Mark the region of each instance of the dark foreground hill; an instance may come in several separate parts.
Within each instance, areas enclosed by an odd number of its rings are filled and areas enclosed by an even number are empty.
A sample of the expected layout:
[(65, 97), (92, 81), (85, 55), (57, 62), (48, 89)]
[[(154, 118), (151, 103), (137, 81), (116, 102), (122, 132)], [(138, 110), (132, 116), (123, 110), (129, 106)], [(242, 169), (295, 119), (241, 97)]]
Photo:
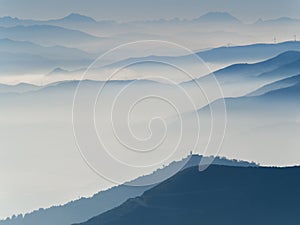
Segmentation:
[[(83, 222), (97, 215), (116, 207), (120, 205), (128, 199), (142, 195), (144, 191), (148, 190), (155, 185), (143, 186), (134, 186), (120, 185), (110, 189), (102, 191), (88, 198), (82, 198), (75, 200), (63, 205), (50, 207), (50, 208), (36, 210), (27, 214), (16, 216), (11, 219), (3, 220), (0, 221), (0, 225), (69, 225), (73, 223), (78, 223)], [(147, 183), (152, 180), (163, 175), (167, 171), (172, 171), (179, 167), (184, 166), (183, 169), (198, 165), (203, 157), (199, 155), (192, 155), (187, 158), (173, 162), (169, 165), (146, 176), (140, 177), (133, 181), (133, 182), (137, 184), (142, 182)], [(217, 165), (240, 166), (248, 167), (249, 166), (257, 167), (257, 164), (244, 161), (230, 160), (225, 158), (215, 157), (212, 163)], [(211, 156), (206, 160), (211, 161)]]
[(177, 225), (255, 225), (296, 225), (300, 224), (300, 167), (284, 168), (240, 167), (218, 166), (215, 165), (210, 167), (206, 171), (199, 173), (197, 167), (189, 168), (181, 172), (157, 186), (147, 191), (140, 197), (130, 199), (120, 206), (81, 224), (82, 225)]

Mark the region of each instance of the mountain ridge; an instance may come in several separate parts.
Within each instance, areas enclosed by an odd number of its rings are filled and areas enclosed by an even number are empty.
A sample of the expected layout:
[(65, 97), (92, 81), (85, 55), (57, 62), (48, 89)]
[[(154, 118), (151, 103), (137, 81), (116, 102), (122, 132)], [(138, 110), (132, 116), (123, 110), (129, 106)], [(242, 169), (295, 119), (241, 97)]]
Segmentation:
[[(154, 186), (152, 185), (144, 187), (120, 185), (97, 193), (89, 198), (82, 198), (60, 206), (56, 206), (46, 209), (42, 209), (23, 215), (22, 219), (0, 220), (0, 225), (40, 225), (44, 220), (43, 224), (52, 225), (55, 218), (56, 225), (70, 225), (71, 223), (82, 221), (86, 220), (96, 215), (102, 210), (103, 212), (109, 209), (117, 206), (128, 199), (141, 195), (146, 190)], [(257, 164), (244, 161), (230, 160), (225, 158), (217, 157), (213, 163), (220, 164), (246, 166), (260, 166)], [(203, 156), (193, 155), (182, 160), (188, 159), (187, 163), (184, 165), (183, 169), (198, 165)], [(151, 174), (138, 178), (144, 180), (150, 178), (158, 172), (165, 170), (162, 168)], [(175, 161), (166, 167), (177, 167), (181, 161)], [(81, 211), (76, 213), (76, 209)], [(48, 220), (48, 224), (44, 222)], [(48, 217), (47, 218), (47, 210), (48, 211)], [(106, 202), (106, 205), (102, 202)], [(68, 207), (64, 209), (63, 207)]]
[(300, 197), (297, 193), (300, 183), (298, 175), (300, 167), (282, 168), (260, 168), (243, 167), (212, 166), (203, 172), (199, 172), (197, 167), (192, 167), (180, 172), (166, 181), (147, 191), (140, 197), (130, 199), (120, 206), (80, 224), (81, 225), (98, 225), (102, 224), (111, 225), (140, 224), (138, 225), (163, 224), (199, 224), (199, 220), (204, 224), (210, 224), (214, 225), (221, 224), (245, 225), (256, 224), (271, 224), (278, 225), (282, 224), (295, 225), (300, 222), (300, 218), (297, 216), (300, 210), (298, 203)]

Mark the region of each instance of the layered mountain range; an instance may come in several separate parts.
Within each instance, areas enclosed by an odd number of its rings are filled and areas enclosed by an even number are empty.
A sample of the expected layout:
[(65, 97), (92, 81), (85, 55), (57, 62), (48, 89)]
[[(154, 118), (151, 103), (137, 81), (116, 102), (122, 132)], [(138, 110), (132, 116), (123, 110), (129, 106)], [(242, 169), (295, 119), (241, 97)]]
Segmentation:
[[(85, 224), (121, 224), (148, 223), (135, 215), (143, 215), (143, 218), (160, 218), (162, 211), (165, 216), (162, 221), (184, 222), (178, 218), (169, 216), (168, 212), (172, 214), (176, 211), (182, 220), (188, 220), (188, 214), (195, 222), (200, 213), (204, 221), (209, 222), (211, 218), (213, 224), (219, 222), (212, 217), (217, 199), (228, 198), (222, 200), (223, 207), (228, 207), (228, 211), (241, 209), (240, 216), (246, 213), (241, 206), (242, 202), (251, 201), (245, 197), (258, 193), (262, 196), (261, 201), (265, 202), (264, 209), (270, 207), (263, 217), (258, 210), (251, 211), (256, 218), (262, 218), (264, 222), (279, 222), (284, 219), (290, 224), (294, 224), (295, 218), (293, 213), (297, 213), (297, 207), (294, 207), (288, 219), (281, 204), (294, 204), (293, 199), (294, 195), (293, 191), (275, 206), (270, 199), (274, 195), (278, 196), (282, 183), (278, 183), (273, 195), (266, 196), (266, 189), (249, 188), (251, 184), (257, 186), (257, 182), (261, 181), (263, 174), (270, 177), (265, 180), (266, 186), (275, 187), (275, 176), (286, 177), (286, 181), (293, 182), (297, 169), (271, 169), (267, 168), (255, 169), (249, 169), (212, 166), (207, 172), (196, 174), (196, 169), (192, 168), (177, 174), (172, 180), (183, 179), (180, 185), (168, 185), (169, 180), (156, 187), (152, 186), (130, 187), (123, 185), (96, 194), (92, 197), (80, 199), (61, 206), (57, 206), (46, 209), (41, 209), (13, 219), (1, 221), (3, 225), (17, 225), (54, 224), (64, 225), (83, 222), (100, 213), (101, 215), (90, 220)], [(201, 78), (178, 84), (183, 88), (197, 101), (197, 89), (194, 93), (194, 82), (204, 84), (213, 74), (225, 90), (225, 100), (228, 118), (227, 129), (227, 135), (221, 152), (232, 158), (249, 158), (267, 165), (272, 165), (272, 160), (282, 161), (282, 165), (291, 165), (296, 163), (299, 129), (299, 94), (300, 54), (296, 51), (286, 51), (257, 63), (238, 63), (216, 71)], [(16, 121), (28, 121), (29, 117), (35, 121), (31, 126), (36, 127), (36, 134), (42, 140), (44, 153), (51, 152), (51, 157), (62, 154), (72, 155), (72, 145), (65, 145), (61, 148), (47, 148), (45, 143), (66, 141), (65, 135), (70, 125), (60, 127), (59, 133), (43, 136), (42, 128), (49, 123), (46, 127), (48, 132), (50, 127), (54, 131), (61, 122), (67, 122), (75, 91), (80, 81), (62, 81), (42, 86), (37, 86), (28, 84), (8, 85), (0, 85), (0, 96), (3, 109), (1, 113), (9, 123)], [(209, 184), (213, 180), (220, 180), (219, 186), (224, 185), (229, 188), (226, 193), (213, 191), (213, 197), (207, 198), (200, 208), (195, 205), (209, 194), (197, 194), (192, 191), (194, 179), (196, 184), (201, 186), (202, 182)], [(175, 86), (147, 80), (139, 80), (134, 83), (135, 95), (143, 90), (158, 93), (160, 89), (172, 95), (178, 91)], [(156, 196), (166, 196), (159, 191), (164, 190), (170, 194), (175, 187), (192, 188), (181, 193), (186, 193), (187, 203), (190, 202), (190, 208), (186, 205), (180, 205), (183, 200), (178, 193), (171, 194), (173, 203)], [(108, 81), (108, 93), (112, 94), (130, 84), (134, 80)], [(198, 114), (203, 121), (202, 128), (208, 130), (209, 112), (209, 105), (199, 103)], [(90, 95), (95, 95), (103, 81), (86, 80), (81, 82)], [(233, 187), (244, 185), (246, 195), (239, 194), (240, 203), (230, 204), (230, 199), (235, 199), (237, 194)], [(257, 166), (253, 164), (223, 160), (217, 158), (215, 162), (222, 165)], [(11, 133), (18, 135), (17, 129), (1, 130), (2, 140), (7, 140)], [(185, 169), (199, 164), (199, 158), (195, 155)], [(271, 214), (277, 210), (282, 210), (283, 214), (270, 219), (267, 215)], [(192, 121), (194, 115), (187, 112), (182, 112), (182, 117)], [(251, 181), (236, 180), (236, 176), (246, 177), (245, 172), (249, 177), (252, 173)], [(247, 206), (249, 210), (254, 210), (252, 206), (259, 203), (253, 202)], [(209, 103), (216, 104), (222, 100), (217, 98)], [(19, 131), (28, 129), (24, 123), (24, 127), (16, 127)], [(280, 135), (288, 136), (283, 143)], [(38, 113), (32, 118), (32, 108)], [(236, 223), (241, 223), (242, 216), (236, 219)], [(276, 45), (271, 45), (270, 48), (281, 49)], [(29, 158), (36, 153), (27, 152)], [(282, 158), (282, 154), (289, 154), (290, 158), (286, 157)], [(161, 223), (155, 219), (149, 220), (157, 223)], [(3, 142), (7, 147), (13, 147), (7, 143)], [(210, 192), (208, 187), (203, 193)], [(296, 43), (287, 43), (282, 45), (298, 44)], [(24, 108), (24, 103), (31, 108)], [(226, 222), (225, 213), (222, 220)], [(244, 50), (250, 47), (239, 47)], [(209, 208), (201, 208), (203, 204)], [(174, 121), (169, 119), (171, 126)], [(6, 156), (8, 162), (11, 156)], [(258, 221), (252, 219), (249, 223)], [(272, 49), (272, 53), (279, 51)], [(163, 209), (157, 205), (164, 205)], [(58, 167), (53, 171), (62, 169)], [(279, 150), (284, 148), (284, 153)], [(247, 89), (241, 85), (247, 85)], [(19, 148), (15, 146), (11, 150)], [(228, 178), (225, 183), (224, 177)]]
[[(248, 24), (225, 12), (212, 12), (193, 19), (180, 19), (120, 22), (116, 21), (97, 21), (89, 17), (73, 13), (63, 18), (42, 21), (9, 17), (0, 17), (0, 121), (1, 155), (0, 172), (4, 193), (1, 198), (14, 199), (3, 207), (10, 212), (20, 212), (29, 207), (31, 212), (0, 221), (0, 225), (63, 225), (80, 224), (89, 225), (112, 224), (256, 224), (300, 224), (297, 192), (299, 188), (298, 167), (290, 168), (261, 167), (248, 161), (254, 161), (264, 166), (289, 166), (297, 164), (299, 158), (300, 112), (300, 44), (297, 40), (297, 31), (300, 24), (298, 19), (284, 18), (261, 20)], [(105, 157), (98, 157), (101, 152), (97, 146), (90, 145), (95, 126), (112, 154), (128, 164), (135, 156), (126, 158), (126, 145), (118, 146), (113, 144), (132, 141), (128, 135), (132, 133), (141, 141), (153, 136), (147, 144), (161, 140), (155, 135), (167, 128), (161, 155), (164, 159), (158, 165), (154, 163), (155, 157), (138, 158), (137, 163), (148, 162), (151, 166), (127, 174), (125, 170), (113, 168), (114, 162), (102, 161)], [(146, 49), (130, 49), (105, 61), (100, 66), (92, 64), (97, 57), (113, 47), (141, 39), (167, 40), (194, 49), (186, 54), (160, 54), (161, 49), (156, 48), (157, 54), (148, 55)], [(117, 185), (91, 172), (90, 167), (97, 171), (108, 168), (111, 176), (121, 178)], [(162, 63), (181, 68), (190, 68), (194, 76), (184, 76)], [(162, 101), (147, 99), (146, 104), (139, 105), (139, 97), (160, 96)], [(202, 173), (198, 171), (198, 164), (203, 165), (203, 161), (214, 164)], [(77, 151), (79, 143), (100, 151)], [(107, 75), (121, 68), (126, 68), (111, 79), (107, 79)], [(152, 184), (132, 187), (129, 181)], [(126, 139), (117, 142), (113, 136), (116, 132)], [(180, 124), (184, 124), (182, 136), (178, 135)], [(246, 160), (228, 160), (217, 155)], [(117, 130), (111, 129), (114, 121), (118, 122)], [(161, 177), (165, 178), (156, 183), (150, 182)], [(184, 158), (191, 151), (195, 154), (188, 158)], [(130, 123), (121, 123), (125, 119), (130, 118)], [(129, 111), (133, 116), (126, 118)], [(11, 191), (16, 195), (5, 194)], [(198, 118), (200, 126), (196, 127)]]

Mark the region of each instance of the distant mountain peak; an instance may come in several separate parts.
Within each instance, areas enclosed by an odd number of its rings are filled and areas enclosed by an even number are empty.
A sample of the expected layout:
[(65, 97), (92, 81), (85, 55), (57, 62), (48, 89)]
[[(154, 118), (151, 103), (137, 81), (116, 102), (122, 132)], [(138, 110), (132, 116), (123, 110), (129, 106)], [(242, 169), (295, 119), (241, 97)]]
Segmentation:
[(63, 74), (67, 74), (69, 71), (66, 70), (59, 67), (58, 67), (54, 69), (49, 73), (47, 74), (50, 75)]
[(60, 20), (71, 22), (95, 22), (97, 21), (92, 18), (84, 15), (83, 15), (76, 13), (72, 13), (70, 14)]
[(231, 22), (240, 23), (241, 21), (227, 12), (209, 12), (205, 14), (196, 19), (196, 20), (200, 21), (209, 22)]
[(259, 24), (264, 22), (265, 21), (261, 18), (259, 18), (255, 23), (255, 24)]

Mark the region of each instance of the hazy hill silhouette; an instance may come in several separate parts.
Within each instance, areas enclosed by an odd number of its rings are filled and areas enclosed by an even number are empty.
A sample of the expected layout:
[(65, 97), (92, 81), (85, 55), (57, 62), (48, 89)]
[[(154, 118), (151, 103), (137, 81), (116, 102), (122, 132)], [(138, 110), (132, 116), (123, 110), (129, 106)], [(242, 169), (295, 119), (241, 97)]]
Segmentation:
[[(143, 186), (137, 187), (122, 185), (120, 185), (104, 191), (102, 191), (89, 198), (82, 198), (60, 206), (56, 206), (46, 209), (40, 209), (27, 214), (23, 216), (15, 217), (11, 219), (0, 221), (0, 225), (54, 225), (69, 225), (71, 224), (85, 221), (92, 217), (118, 206), (127, 200), (127, 199), (139, 196), (145, 191), (154, 186)], [(216, 157), (213, 163), (216, 164), (236, 166), (258, 166), (257, 164), (244, 161), (230, 160), (224, 158)], [(159, 176), (167, 170), (171, 170), (175, 167), (176, 168), (181, 161), (174, 162), (162, 169), (156, 171), (151, 174), (137, 179), (136, 182), (143, 181), (149, 179), (153, 179), (153, 177)], [(189, 168), (198, 165), (203, 156), (192, 155), (183, 168)]]

